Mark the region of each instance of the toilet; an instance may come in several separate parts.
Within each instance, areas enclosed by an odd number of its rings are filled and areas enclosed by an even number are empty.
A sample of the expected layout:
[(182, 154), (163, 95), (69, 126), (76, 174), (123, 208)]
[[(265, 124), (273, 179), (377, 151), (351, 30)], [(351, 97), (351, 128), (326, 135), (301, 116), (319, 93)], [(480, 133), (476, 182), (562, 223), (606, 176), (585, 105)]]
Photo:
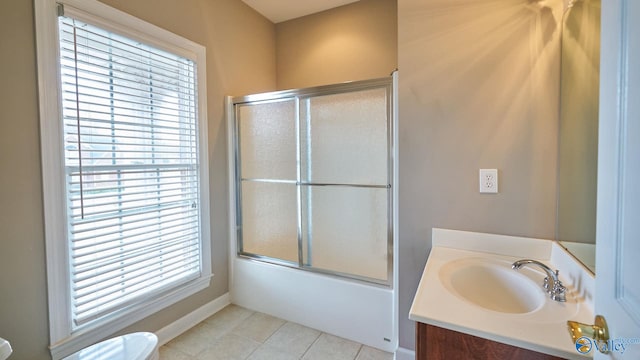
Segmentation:
[(159, 360), (158, 345), (158, 339), (155, 334), (147, 332), (137, 332), (109, 339), (93, 345), (67, 357), (63, 360)]
[(7, 359), (12, 352), (12, 349), (10, 344), (7, 340), (0, 338), (0, 360), (4, 360)]

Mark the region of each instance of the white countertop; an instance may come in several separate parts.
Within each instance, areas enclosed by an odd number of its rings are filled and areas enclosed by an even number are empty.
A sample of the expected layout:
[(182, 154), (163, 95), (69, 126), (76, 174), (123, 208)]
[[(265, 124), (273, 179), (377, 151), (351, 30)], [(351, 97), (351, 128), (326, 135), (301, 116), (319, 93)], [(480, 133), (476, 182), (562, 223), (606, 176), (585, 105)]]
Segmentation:
[[(557, 252), (565, 250), (550, 240), (522, 238), (439, 229), (434, 229), (433, 245), (411, 308), (409, 318), (416, 321), (547, 354), (572, 359), (586, 359), (577, 352), (568, 332), (566, 321), (573, 320), (590, 324), (594, 318), (591, 305), (593, 278), (589, 281), (589, 273), (581, 266), (567, 262), (576, 261), (568, 254), (564, 255)], [(489, 310), (468, 301), (451, 289), (445, 278), (446, 265), (461, 260), (482, 258), (488, 261), (510, 263), (525, 258), (538, 260), (554, 269), (560, 269), (560, 278), (568, 289), (566, 304), (549, 299), (540, 285), (540, 292), (544, 297), (543, 306), (528, 313), (507, 313)], [(527, 267), (528, 276), (537, 281), (536, 286), (540, 284), (545, 275), (542, 271), (532, 267)], [(581, 288), (575, 288), (572, 284), (581, 284)]]

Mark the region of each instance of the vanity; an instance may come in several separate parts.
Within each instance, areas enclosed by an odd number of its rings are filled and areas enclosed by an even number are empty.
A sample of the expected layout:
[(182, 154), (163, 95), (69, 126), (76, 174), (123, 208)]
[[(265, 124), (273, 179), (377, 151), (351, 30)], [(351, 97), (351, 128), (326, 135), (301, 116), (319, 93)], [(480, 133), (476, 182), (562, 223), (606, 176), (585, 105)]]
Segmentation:
[[(416, 321), (416, 359), (585, 359), (591, 356), (579, 354), (568, 332), (566, 321), (571, 320), (588, 323), (593, 320), (593, 302), (594, 276), (555, 241), (441, 229), (433, 229), (432, 248), (411, 308), (409, 318)], [(543, 280), (549, 276), (549, 269), (559, 269), (559, 278), (566, 289), (561, 294), (565, 301), (555, 301), (543, 288)], [(526, 262), (517, 270), (512, 268), (513, 263), (523, 259), (530, 259), (539, 264)]]

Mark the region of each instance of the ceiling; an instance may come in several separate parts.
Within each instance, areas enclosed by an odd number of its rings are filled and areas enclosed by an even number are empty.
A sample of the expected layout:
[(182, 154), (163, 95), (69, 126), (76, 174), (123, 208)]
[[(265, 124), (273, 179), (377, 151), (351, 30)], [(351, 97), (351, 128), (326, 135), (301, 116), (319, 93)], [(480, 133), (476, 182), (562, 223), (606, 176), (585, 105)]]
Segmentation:
[(241, 0), (251, 7), (273, 22), (277, 23), (296, 18), (326, 10), (344, 5), (358, 1), (359, 0)]

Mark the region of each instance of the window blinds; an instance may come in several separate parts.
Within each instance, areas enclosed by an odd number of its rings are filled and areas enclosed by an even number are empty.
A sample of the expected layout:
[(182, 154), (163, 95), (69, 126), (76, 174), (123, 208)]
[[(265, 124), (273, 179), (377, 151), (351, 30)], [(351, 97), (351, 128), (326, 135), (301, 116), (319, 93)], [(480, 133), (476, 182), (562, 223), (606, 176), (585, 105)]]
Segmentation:
[(198, 142), (195, 65), (193, 61), (138, 42), (72, 18), (60, 16), (59, 26), (64, 154), (67, 188), (68, 237), (73, 322), (76, 327), (163, 292), (170, 288), (198, 277), (201, 269)]

